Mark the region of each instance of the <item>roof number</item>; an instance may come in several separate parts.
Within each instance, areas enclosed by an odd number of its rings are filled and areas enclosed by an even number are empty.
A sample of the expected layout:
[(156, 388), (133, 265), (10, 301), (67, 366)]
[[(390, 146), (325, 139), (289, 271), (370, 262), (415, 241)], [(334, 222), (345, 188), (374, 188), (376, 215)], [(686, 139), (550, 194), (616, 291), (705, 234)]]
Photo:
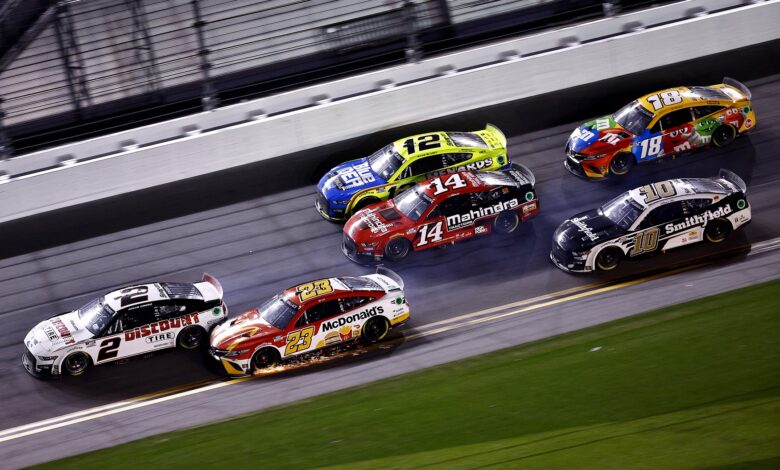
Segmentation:
[(448, 179), (442, 183), (442, 178), (437, 178), (432, 181), (431, 185), (436, 188), (436, 189), (433, 195), (436, 196), (442, 193), (446, 192), (450, 189), (458, 189), (466, 187), (466, 183), (460, 175), (455, 173), (446, 178)]
[(666, 106), (677, 104), (682, 102), (682, 98), (678, 90), (671, 90), (651, 95), (646, 98), (648, 102), (653, 105), (654, 110), (659, 110)]
[(663, 181), (643, 186), (638, 191), (645, 197), (645, 203), (648, 204), (656, 200), (663, 198), (671, 197), (677, 195), (674, 185), (667, 181)]
[(426, 135), (421, 135), (414, 138), (410, 138), (404, 141), (403, 144), (407, 151), (407, 155), (413, 154), (419, 151), (429, 150), (441, 147), (440, 138), (439, 134), (430, 134)]

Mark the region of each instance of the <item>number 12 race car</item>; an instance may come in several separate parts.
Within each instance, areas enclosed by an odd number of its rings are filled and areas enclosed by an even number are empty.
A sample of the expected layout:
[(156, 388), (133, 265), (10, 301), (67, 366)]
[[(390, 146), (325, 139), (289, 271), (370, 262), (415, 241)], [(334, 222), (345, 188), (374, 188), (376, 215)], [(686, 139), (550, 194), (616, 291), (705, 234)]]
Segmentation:
[(394, 261), (404, 258), (409, 252), (449, 244), (494, 232), (505, 234), (512, 233), (524, 221), (538, 213), (539, 204), (534, 187), (535, 179), (529, 168), (513, 163), (509, 169), (498, 172), (464, 172), (436, 177), (419, 184), (389, 201), (371, 206), (358, 212), (344, 225), (342, 251), (353, 261), (377, 261), (383, 258)]
[(647, 95), (626, 105), (613, 115), (603, 117), (584, 123), (571, 134), (566, 146), (565, 167), (576, 175), (592, 179), (603, 179), (610, 175), (625, 175), (635, 163), (643, 163), (712, 144), (721, 148), (731, 143), (738, 136), (756, 127), (756, 117), (750, 101), (751, 93), (742, 83), (729, 78), (724, 78), (724, 83), (710, 86), (678, 87)]
[(578, 214), (564, 222), (554, 233), (550, 258), (557, 267), (570, 272), (585, 272), (597, 270), (611, 270), (617, 267), (621, 258), (630, 258), (660, 252), (706, 240), (713, 243), (723, 242), (730, 233), (751, 220), (751, 209), (745, 196), (746, 186), (743, 180), (730, 171), (721, 170), (718, 178), (684, 178), (659, 182), (634, 189), (622, 194), (599, 208)]
[(223, 289), (214, 277), (204, 273), (203, 282), (191, 284), (162, 282), (133, 286), (111, 292), (93, 300), (77, 310), (53, 317), (38, 324), (25, 337), (26, 350), (22, 357), (22, 364), (28, 372), (37, 377), (68, 375), (75, 376), (83, 374), (89, 366), (103, 364), (168, 348), (179, 347), (186, 349), (194, 349), (204, 344), (210, 329), (227, 318), (227, 309), (223, 301)]
[(332, 221), (345, 221), (355, 212), (368, 205), (388, 199), (419, 182), (436, 175), (460, 171), (495, 170), (505, 166), (509, 162), (506, 149), (506, 138), (498, 128), (488, 124), (484, 130), (472, 132), (438, 132), (418, 135), (398, 140), (367, 157), (347, 162), (331, 170), (318, 182), (318, 196), (315, 206), (323, 217)]
[(361, 338), (368, 343), (380, 341), (387, 335), (390, 329), (407, 321), (410, 317), (410, 311), (403, 292), (403, 280), (389, 269), (379, 268), (376, 275), (322, 279), (293, 287), (272, 298), (259, 307), (215, 328), (211, 336), (210, 354), (220, 362), (229, 375), (247, 375), (270, 368), (285, 359)]

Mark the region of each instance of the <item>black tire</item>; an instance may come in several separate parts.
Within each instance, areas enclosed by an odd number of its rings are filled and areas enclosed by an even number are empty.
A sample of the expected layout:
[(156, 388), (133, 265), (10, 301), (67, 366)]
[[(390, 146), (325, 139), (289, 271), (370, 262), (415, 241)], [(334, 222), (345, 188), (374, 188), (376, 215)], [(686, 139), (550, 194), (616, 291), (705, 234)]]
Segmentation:
[(362, 332), (362, 336), (367, 343), (375, 343), (385, 338), (389, 332), (390, 328), (390, 322), (384, 317), (378, 316), (370, 319), (363, 325)]
[(619, 248), (609, 247), (601, 251), (597, 256), (595, 262), (597, 270), (608, 271), (615, 269), (619, 264), (622, 254)]
[(719, 218), (709, 222), (705, 229), (705, 238), (712, 243), (719, 243), (724, 241), (728, 237), (732, 230), (731, 224), (727, 219)]
[(196, 349), (203, 345), (207, 335), (205, 330), (199, 326), (193, 325), (185, 328), (180, 332), (177, 338), (177, 346), (182, 349), (191, 350)]
[(75, 352), (66, 357), (63, 361), (62, 366), (62, 373), (72, 376), (76, 376), (83, 375), (86, 371), (91, 363), (89, 356), (83, 352)]
[(251, 366), (254, 371), (261, 371), (275, 366), (280, 360), (280, 356), (277, 350), (273, 348), (266, 347), (257, 350), (253, 355), (251, 361)]
[(619, 153), (612, 158), (609, 165), (609, 170), (612, 175), (619, 176), (623, 176), (628, 173), (635, 162), (633, 154), (627, 153)]
[(385, 247), (384, 255), (387, 260), (394, 261), (398, 261), (406, 257), (412, 249), (411, 243), (406, 239), (402, 237), (398, 237), (389, 241)]
[(724, 124), (716, 128), (712, 135), (712, 140), (713, 144), (717, 147), (725, 147), (732, 143), (736, 137), (736, 129), (732, 126), (728, 124)]
[(510, 234), (516, 230), (520, 222), (520, 218), (517, 211), (501, 211), (494, 220), (493, 227), (494, 232), (503, 235)]
[(380, 200), (376, 198), (372, 197), (368, 197), (358, 201), (353, 207), (349, 216), (353, 215), (360, 210), (370, 205), (380, 202)]

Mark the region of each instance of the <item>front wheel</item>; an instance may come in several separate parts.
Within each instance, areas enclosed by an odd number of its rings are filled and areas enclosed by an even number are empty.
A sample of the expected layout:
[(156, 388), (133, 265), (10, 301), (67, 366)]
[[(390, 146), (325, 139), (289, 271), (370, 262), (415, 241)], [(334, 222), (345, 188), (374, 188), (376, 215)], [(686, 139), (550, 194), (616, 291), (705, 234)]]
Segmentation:
[(609, 271), (615, 269), (619, 264), (622, 253), (618, 248), (611, 247), (613, 248), (607, 248), (603, 250), (597, 255), (596, 260), (596, 267), (600, 270), (605, 271)]
[(258, 350), (252, 355), (251, 364), (254, 371), (261, 371), (265, 369), (268, 369), (276, 365), (280, 360), (279, 352), (274, 349), (266, 347)]
[(76, 352), (66, 357), (62, 365), (62, 369), (65, 374), (72, 376), (78, 376), (84, 374), (88, 368), (90, 363), (90, 360), (87, 354), (82, 352)]
[(732, 228), (731, 224), (727, 219), (719, 218), (708, 223), (705, 229), (705, 236), (708, 241), (714, 243), (719, 243), (725, 240), (731, 232)]
[(199, 326), (189, 326), (180, 332), (177, 341), (179, 347), (183, 349), (192, 350), (201, 346), (206, 335), (205, 330)]
[(494, 230), (496, 233), (504, 235), (509, 234), (515, 231), (519, 225), (520, 219), (518, 213), (515, 211), (501, 211), (494, 221)]
[(610, 162), (609, 169), (612, 174), (618, 176), (622, 176), (627, 174), (630, 170), (634, 163), (634, 158), (632, 154), (626, 153), (619, 153), (612, 158)]
[(398, 261), (406, 257), (411, 250), (411, 243), (407, 239), (400, 237), (389, 240), (384, 251), (385, 258), (391, 261)]
[(732, 126), (728, 124), (724, 124), (715, 129), (712, 135), (712, 141), (715, 146), (720, 147), (724, 147), (732, 143), (736, 136), (736, 129)]
[(362, 335), (365, 340), (370, 343), (374, 343), (380, 341), (386, 337), (390, 329), (390, 325), (387, 319), (383, 317), (374, 317), (369, 319), (363, 327)]

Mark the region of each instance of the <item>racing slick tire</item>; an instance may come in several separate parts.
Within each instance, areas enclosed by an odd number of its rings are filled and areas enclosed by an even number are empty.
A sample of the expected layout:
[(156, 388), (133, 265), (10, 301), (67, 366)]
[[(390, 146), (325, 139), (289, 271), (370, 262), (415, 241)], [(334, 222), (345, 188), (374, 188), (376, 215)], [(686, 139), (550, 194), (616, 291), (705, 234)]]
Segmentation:
[(520, 222), (519, 214), (515, 211), (503, 211), (498, 214), (493, 223), (493, 231), (498, 234), (505, 235), (510, 234), (516, 230)]
[(705, 229), (705, 238), (712, 243), (719, 243), (725, 240), (729, 235), (732, 229), (731, 223), (727, 219), (719, 218), (708, 223)]
[(182, 349), (191, 350), (199, 348), (200, 346), (204, 344), (204, 340), (207, 336), (206, 331), (200, 326), (193, 325), (187, 327), (180, 332), (177, 338), (177, 346)]
[(366, 207), (372, 204), (380, 202), (380, 200), (376, 198), (372, 197), (367, 197), (358, 201), (353, 207), (349, 216), (353, 215), (357, 212)]
[(723, 124), (716, 128), (712, 135), (712, 141), (715, 146), (720, 148), (725, 147), (732, 143), (736, 137), (736, 129), (732, 126), (728, 124)]
[(63, 360), (62, 367), (62, 372), (67, 375), (72, 376), (78, 376), (84, 374), (88, 368), (91, 362), (89, 356), (83, 352), (76, 352), (69, 355)]
[(362, 332), (363, 338), (369, 343), (375, 343), (385, 338), (390, 330), (390, 323), (385, 317), (377, 316), (379, 317), (374, 317), (368, 320), (363, 327)]
[(633, 154), (623, 152), (615, 155), (610, 161), (609, 170), (612, 175), (619, 176), (623, 176), (627, 174), (635, 163)]
[(251, 359), (251, 367), (253, 371), (261, 371), (275, 366), (280, 360), (279, 352), (273, 348), (265, 347), (257, 350), (253, 355)]
[(384, 254), (385, 258), (391, 261), (399, 261), (408, 255), (412, 248), (411, 243), (406, 239), (402, 237), (398, 237), (389, 241), (385, 247)]
[(595, 262), (596, 268), (602, 271), (609, 271), (615, 269), (619, 264), (622, 254), (621, 250), (615, 247), (608, 247), (598, 253)]

